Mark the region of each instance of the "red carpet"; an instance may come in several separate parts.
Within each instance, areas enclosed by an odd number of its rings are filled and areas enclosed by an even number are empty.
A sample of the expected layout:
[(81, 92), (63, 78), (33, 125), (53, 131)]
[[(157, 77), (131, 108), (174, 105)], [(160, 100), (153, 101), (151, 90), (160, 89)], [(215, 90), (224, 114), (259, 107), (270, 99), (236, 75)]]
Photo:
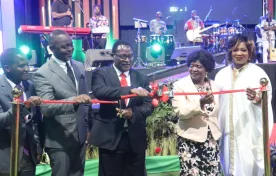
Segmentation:
[(276, 123), (275, 123), (273, 128), (270, 140), (270, 144), (276, 144)]

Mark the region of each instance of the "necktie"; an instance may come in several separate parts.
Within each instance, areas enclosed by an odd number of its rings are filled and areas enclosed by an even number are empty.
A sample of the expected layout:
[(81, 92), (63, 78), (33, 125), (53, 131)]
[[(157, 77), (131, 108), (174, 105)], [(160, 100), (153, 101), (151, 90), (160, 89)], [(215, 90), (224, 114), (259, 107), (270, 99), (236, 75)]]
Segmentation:
[[(123, 73), (120, 74), (121, 80), (120, 81), (121, 87), (125, 87), (128, 86), (127, 79), (126, 80), (126, 75)], [(127, 103), (128, 99), (125, 99), (125, 103), (127, 106)]]
[(66, 62), (67, 72), (68, 77), (72, 80), (73, 84), (76, 86), (75, 78), (72, 70), (69, 64), (67, 63), (69, 62)]

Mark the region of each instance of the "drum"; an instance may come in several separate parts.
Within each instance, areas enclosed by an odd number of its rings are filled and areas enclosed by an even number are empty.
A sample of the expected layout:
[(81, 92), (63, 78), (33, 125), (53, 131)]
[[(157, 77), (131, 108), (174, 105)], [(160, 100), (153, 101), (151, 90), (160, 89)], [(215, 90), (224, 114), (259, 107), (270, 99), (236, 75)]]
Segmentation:
[(233, 27), (229, 27), (228, 30), (229, 35), (234, 35), (238, 33), (238, 32), (237, 28)]
[(161, 45), (162, 41), (162, 37), (159, 35), (150, 35), (150, 45), (153, 45), (155, 43), (160, 43)]
[(142, 43), (146, 43), (147, 41), (147, 37), (143, 35), (141, 37), (141, 41)]
[(175, 39), (173, 35), (164, 35), (163, 38), (163, 43), (165, 47), (167, 47), (174, 48)]
[(141, 38), (137, 39), (136, 37), (135, 41), (137, 42), (146, 43), (147, 41), (147, 37), (143, 35), (139, 37)]
[(222, 35), (228, 35), (228, 32), (226, 27), (220, 27), (219, 30), (219, 34)]

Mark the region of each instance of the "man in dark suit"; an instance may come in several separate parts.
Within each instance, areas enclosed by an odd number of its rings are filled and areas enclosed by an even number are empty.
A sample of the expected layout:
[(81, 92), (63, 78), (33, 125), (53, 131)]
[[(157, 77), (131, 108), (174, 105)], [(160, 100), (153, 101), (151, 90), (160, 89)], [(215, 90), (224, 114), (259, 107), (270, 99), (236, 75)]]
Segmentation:
[(46, 136), (45, 143), (45, 150), (49, 156), (53, 176), (80, 176), (84, 174), (85, 155), (86, 147), (85, 143), (88, 130), (87, 120), (88, 118), (88, 111), (91, 100), (88, 94), (88, 89), (85, 76), (84, 68), (82, 63), (72, 60), (73, 46), (71, 37), (65, 32), (61, 30), (56, 30), (51, 33), (49, 39), (49, 45), (53, 54), (50, 60), (46, 63), (34, 73), (33, 78), (35, 84), (37, 95), (43, 99), (54, 100), (65, 100), (73, 101), (75, 104), (49, 104), (41, 106), (41, 110), (44, 117), (44, 127)]
[(102, 68), (95, 70), (92, 77), (92, 90), (95, 97), (102, 100), (118, 100), (122, 95), (131, 94), (137, 94), (138, 97), (120, 101), (122, 102), (122, 109), (119, 109), (118, 106), (105, 104), (101, 104), (99, 114), (94, 118), (91, 134), (90, 142), (91, 144), (99, 147), (99, 176), (143, 176), (145, 169), (145, 151), (147, 146), (146, 139), (146, 118), (151, 115), (153, 108), (151, 104), (151, 100), (148, 96), (149, 82), (146, 76), (131, 68), (131, 62), (133, 58), (133, 51), (129, 43), (122, 41), (117, 41), (113, 46), (112, 51), (114, 60), (114, 64), (110, 67)]
[(35, 176), (35, 167), (39, 162), (43, 151), (42, 146), (41, 137), (43, 137), (42, 122), (42, 116), (39, 107), (37, 106), (41, 104), (41, 98), (35, 96), (35, 90), (32, 82), (28, 80), (28, 71), (29, 73), (28, 61), (24, 55), (19, 50), (14, 48), (11, 48), (4, 51), (0, 56), (2, 66), (5, 74), (0, 76), (0, 156), (1, 160), (0, 165), (0, 176), (9, 175), (10, 171), (11, 136), (12, 110), (12, 106), (11, 102), (13, 101), (12, 89), (15, 87), (23, 88), (24, 92), (21, 98), (22, 102), (27, 100), (28, 104), (20, 106), (20, 111), (19, 152), (19, 176)]

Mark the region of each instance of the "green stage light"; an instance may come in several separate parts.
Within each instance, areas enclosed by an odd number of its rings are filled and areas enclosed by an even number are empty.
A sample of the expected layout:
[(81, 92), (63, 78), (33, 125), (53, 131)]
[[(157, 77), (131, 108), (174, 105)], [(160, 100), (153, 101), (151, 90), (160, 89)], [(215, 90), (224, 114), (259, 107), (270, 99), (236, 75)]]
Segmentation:
[(160, 57), (162, 55), (163, 49), (162, 45), (158, 43), (154, 43), (150, 48), (150, 53), (152, 57), (156, 59)]
[(25, 45), (24, 45), (19, 48), (23, 54), (28, 55), (29, 54), (31, 49), (27, 46)]
[(160, 52), (162, 50), (162, 46), (159, 44), (157, 43), (153, 45), (152, 48), (154, 52)]

